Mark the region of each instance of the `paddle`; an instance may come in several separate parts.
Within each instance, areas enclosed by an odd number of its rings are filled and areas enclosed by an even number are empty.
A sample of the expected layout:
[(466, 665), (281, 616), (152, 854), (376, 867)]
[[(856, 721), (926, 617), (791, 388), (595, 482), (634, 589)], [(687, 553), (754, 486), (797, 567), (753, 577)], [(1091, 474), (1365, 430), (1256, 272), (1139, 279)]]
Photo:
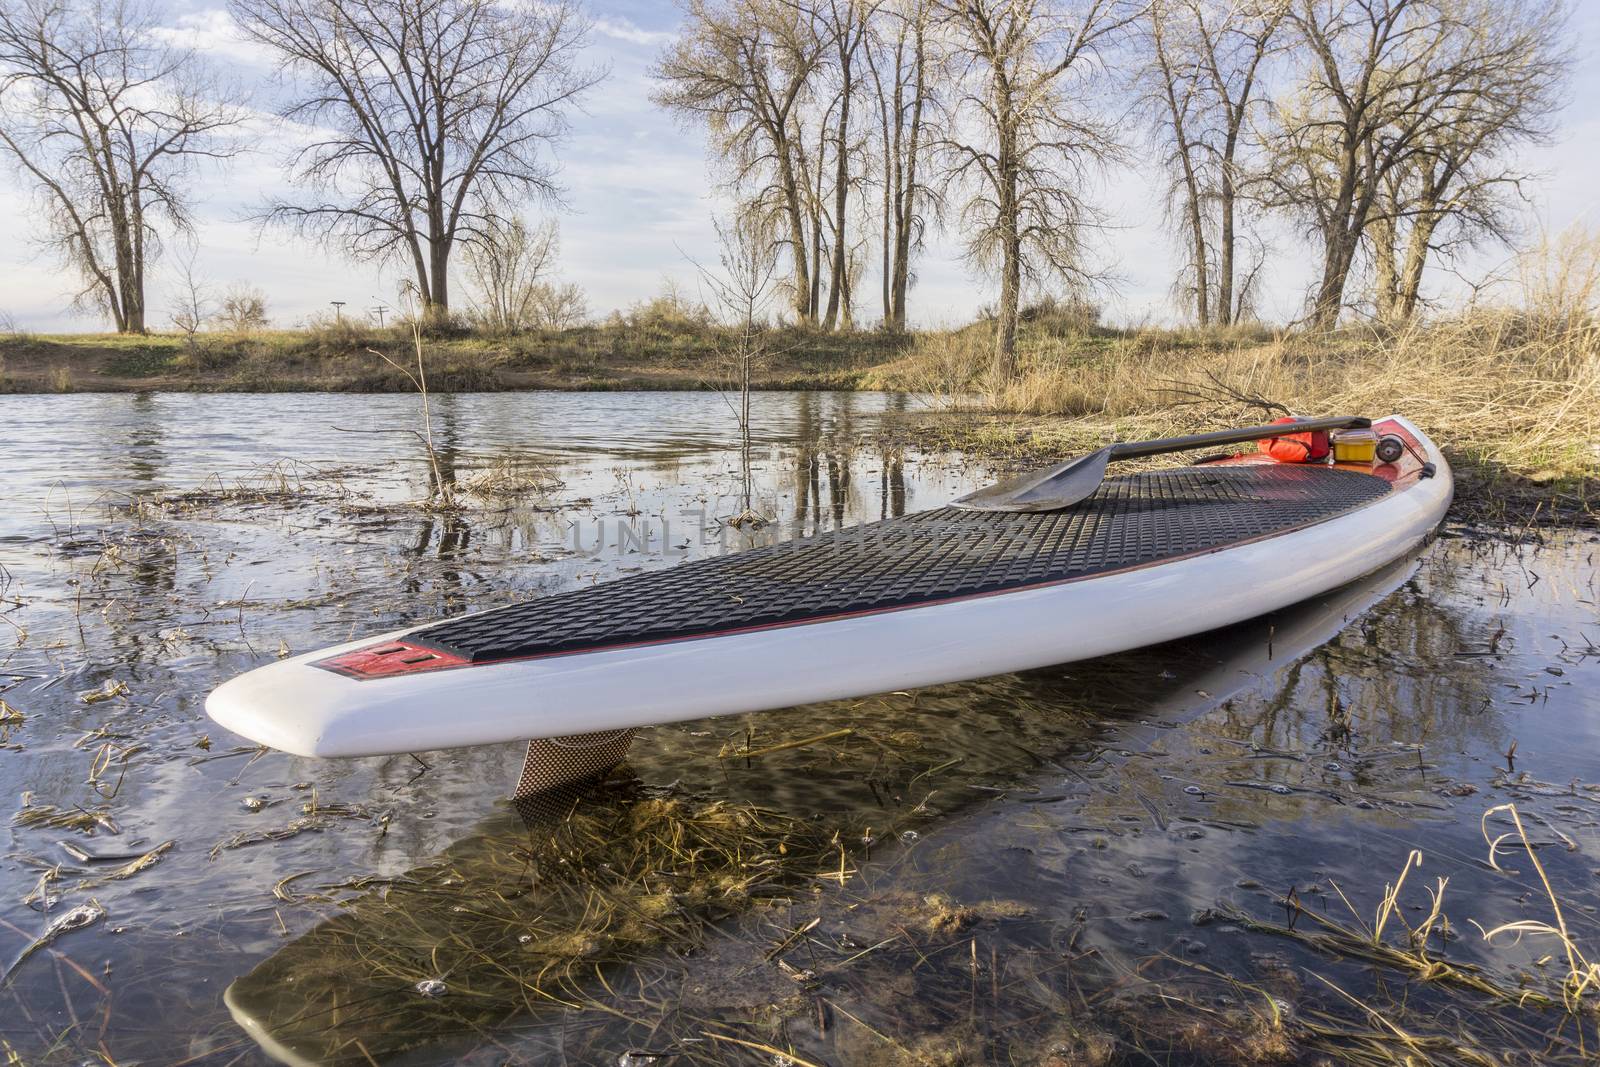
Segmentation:
[(1306, 431), (1370, 427), (1370, 419), (1356, 417), (1324, 417), (1145, 441), (1110, 444), (1096, 451), (1047, 469), (1028, 472), (955, 500), (952, 505), (971, 511), (1039, 512), (1063, 509), (1091, 496), (1103, 482), (1110, 461), (1223, 445), (1237, 444)]

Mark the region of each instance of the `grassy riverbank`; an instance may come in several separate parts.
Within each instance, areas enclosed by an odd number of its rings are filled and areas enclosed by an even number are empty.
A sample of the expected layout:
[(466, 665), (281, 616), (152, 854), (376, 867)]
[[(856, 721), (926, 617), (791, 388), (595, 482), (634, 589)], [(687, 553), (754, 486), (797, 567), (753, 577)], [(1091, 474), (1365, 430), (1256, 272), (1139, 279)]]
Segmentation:
[[(1541, 519), (1594, 522), (1600, 499), (1600, 326), (1585, 316), (1486, 311), (1394, 332), (1358, 330), (1318, 336), (1245, 328), (1216, 331), (1107, 328), (1069, 308), (1045, 307), (1030, 312), (1019, 339), (1019, 377), (997, 389), (989, 383), (990, 324), (897, 337), (874, 333), (830, 334), (784, 329), (769, 334), (753, 380), (758, 389), (898, 389), (934, 397), (931, 410), (893, 431), (919, 442), (1027, 463), (1081, 450), (1109, 439), (1151, 437), (1264, 419), (1285, 409), (1299, 413), (1408, 414), (1445, 444), (1457, 474), (1462, 514), (1521, 523)], [(410, 336), (402, 329), (377, 330), (346, 325), (235, 336), (14, 335), (0, 340), (0, 389), (17, 392), (176, 390), (389, 392), (410, 390), (409, 380), (376, 353), (409, 363)], [(503, 338), (464, 334), (427, 340), (429, 386), (436, 391), (702, 389), (730, 380), (732, 338), (692, 317), (620, 316), (604, 324)]]
[[(409, 363), (413, 358), (408, 330), (333, 325), (293, 331), (263, 331), (242, 335), (203, 333), (190, 340), (178, 334), (0, 335), (0, 392), (126, 391), (379, 392), (410, 391), (411, 382), (376, 353)], [(728, 378), (733, 339), (727, 332), (691, 319), (621, 319), (597, 325), (500, 337), (467, 333), (426, 339), (429, 386), (439, 392), (551, 389), (583, 390), (707, 388)], [(785, 329), (768, 338), (769, 355), (757, 365), (756, 384), (765, 389), (852, 389), (868, 369), (903, 355), (911, 341), (874, 333), (827, 334)]]

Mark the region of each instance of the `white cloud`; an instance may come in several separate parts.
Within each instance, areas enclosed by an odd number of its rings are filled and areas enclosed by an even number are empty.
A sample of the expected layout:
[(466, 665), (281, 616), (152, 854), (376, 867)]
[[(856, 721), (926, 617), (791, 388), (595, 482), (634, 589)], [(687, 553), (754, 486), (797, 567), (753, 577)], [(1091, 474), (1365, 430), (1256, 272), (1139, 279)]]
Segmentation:
[(270, 68), (275, 58), (261, 46), (245, 39), (230, 13), (226, 9), (212, 8), (179, 15), (170, 26), (158, 27), (155, 32), (159, 38), (179, 47), (189, 48), (220, 61), (246, 64), (253, 67)]
[(657, 48), (664, 46), (676, 36), (670, 31), (655, 31), (643, 29), (630, 19), (620, 16), (600, 16), (595, 19), (593, 26), (596, 33), (632, 44)]

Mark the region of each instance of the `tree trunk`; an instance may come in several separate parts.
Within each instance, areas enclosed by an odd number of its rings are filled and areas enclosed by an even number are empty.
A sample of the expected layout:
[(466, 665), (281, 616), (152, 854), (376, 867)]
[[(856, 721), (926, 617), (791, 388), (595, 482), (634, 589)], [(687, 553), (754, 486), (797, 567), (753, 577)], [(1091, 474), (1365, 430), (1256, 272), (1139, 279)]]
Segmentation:
[(142, 334), (147, 332), (145, 317), (144, 296), (133, 250), (127, 245), (125, 236), (119, 235), (117, 253), (118, 264), (117, 281), (119, 296), (113, 317), (117, 320), (119, 333), (130, 334)]
[(1015, 231), (1015, 217), (1011, 221), (1011, 231), (1005, 236), (995, 350), (992, 371), (995, 385), (1003, 384), (1015, 377), (1017, 370), (1015, 347), (1019, 310), (1021, 271), (1020, 242)]
[(129, 333), (147, 333), (146, 314), (145, 269), (146, 258), (144, 206), (137, 178), (129, 185), (129, 198), (132, 206), (129, 214), (132, 255), (129, 266), (125, 300), (125, 307), (129, 321)]
[(1210, 323), (1209, 299), (1210, 287), (1207, 272), (1207, 249), (1202, 219), (1201, 194), (1193, 159), (1193, 148), (1186, 134), (1183, 109), (1177, 100), (1176, 76), (1165, 49), (1162, 17), (1158, 9), (1153, 9), (1153, 23), (1156, 54), (1165, 102), (1184, 183), (1185, 206), (1184, 211), (1190, 231), (1190, 253), (1194, 275), (1194, 302), (1197, 324), (1203, 327)]
[(1018, 179), (1010, 112), (1008, 108), (997, 116), (1001, 119), (995, 176), (999, 179), (998, 202), (1002, 250), (1002, 271), (992, 375), (996, 387), (1015, 378), (1017, 368), (1015, 346), (1019, 312), (1021, 280), (1021, 257), (1017, 189)]
[(847, 283), (846, 271), (847, 251), (847, 216), (846, 211), (849, 186), (849, 165), (848, 136), (851, 98), (853, 86), (849, 53), (843, 53), (840, 58), (842, 75), (840, 113), (837, 131), (834, 201), (835, 222), (834, 245), (832, 252), (828, 303), (823, 328), (829, 331), (834, 330), (838, 319), (842, 289)]
[(823, 247), (820, 208), (815, 205), (810, 212), (811, 238), (812, 247), (811, 286), (809, 297), (808, 322), (815, 324), (818, 308), (820, 304), (820, 291), (822, 271), (822, 253)]
[(816, 177), (811, 188), (807, 190), (811, 205), (808, 209), (811, 220), (811, 292), (806, 305), (806, 322), (816, 325), (816, 313), (822, 305), (822, 163), (827, 163), (827, 129), (825, 125), (816, 137)]
[(794, 278), (793, 304), (798, 324), (804, 325), (812, 322), (812, 281), (807, 259), (808, 252), (805, 231), (805, 215), (792, 162), (789, 155), (789, 144), (785, 141), (778, 149), (780, 176), (789, 228), (789, 242), (791, 246)]
[(1230, 137), (1221, 168), (1219, 206), (1218, 264), (1216, 322), (1228, 326), (1237, 320), (1238, 312), (1234, 305), (1235, 245), (1235, 200), (1236, 196), (1232, 174), (1233, 136)]
[(892, 313), (893, 262), (892, 257), (895, 212), (894, 203), (894, 186), (898, 178), (895, 149), (898, 139), (898, 127), (892, 142), (888, 119), (887, 102), (883, 100), (880, 90), (880, 113), (883, 142), (883, 177), (881, 255), (881, 291), (883, 328), (889, 331), (895, 330)]
[(1195, 276), (1195, 305), (1198, 325), (1203, 327), (1210, 324), (1211, 318), (1208, 301), (1210, 288), (1207, 269), (1207, 251), (1201, 214), (1200, 193), (1186, 142), (1179, 146), (1183, 156), (1183, 167), (1187, 190), (1188, 208)]
[(1393, 324), (1398, 319), (1398, 279), (1395, 254), (1397, 237), (1395, 220), (1389, 215), (1373, 220), (1369, 227), (1370, 241), (1374, 263), (1375, 287), (1374, 299), (1376, 314), (1379, 321), (1386, 324)]
[(1017, 370), (1015, 346), (1020, 306), (1021, 272), (1021, 245), (1018, 188), (1020, 178), (1016, 139), (1016, 117), (1011, 88), (1002, 70), (996, 65), (992, 90), (996, 141), (994, 172), (998, 228), (1001, 247), (1001, 284), (992, 372), (993, 384), (996, 388), (1015, 377)]
[(844, 272), (844, 278), (841, 289), (840, 328), (846, 332), (853, 332), (855, 327), (853, 297), (853, 279), (847, 263)]
[(1344, 152), (1340, 187), (1333, 203), (1328, 206), (1323, 227), (1324, 246), (1322, 275), (1318, 284), (1311, 320), (1313, 327), (1319, 330), (1335, 329), (1342, 310), (1344, 289), (1369, 216), (1372, 192), (1365, 189), (1358, 194), (1357, 186), (1358, 176), (1357, 147), (1353, 145)]
[(112, 232), (113, 254), (115, 265), (115, 292), (107, 295), (118, 333), (137, 334), (145, 332), (143, 317), (142, 299), (135, 291), (135, 266), (136, 256), (127, 204), (119, 184), (112, 184), (106, 204), (108, 219)]
[(1419, 301), (1420, 288), (1433, 235), (1439, 223), (1441, 216), (1430, 208), (1431, 209), (1417, 215), (1409, 237), (1404, 265), (1399, 274), (1396, 286), (1396, 316), (1403, 321), (1408, 321), (1416, 315)]
[(1331, 330), (1336, 326), (1342, 309), (1344, 288), (1355, 256), (1356, 242), (1341, 228), (1327, 234), (1322, 277), (1319, 282), (1311, 322), (1317, 330)]
[(147, 326), (143, 296), (142, 292), (131, 290), (127, 295), (125, 305), (125, 326), (120, 332), (130, 334), (143, 334), (147, 332)]
[(895, 246), (895, 276), (893, 284), (893, 329), (903, 332), (907, 322), (907, 297), (912, 237), (915, 222), (917, 175), (923, 109), (926, 96), (925, 66), (926, 48), (924, 27), (919, 23), (916, 30), (914, 58), (916, 72), (911, 116), (906, 139), (906, 150), (903, 157), (903, 179), (898, 182), (898, 193)]
[(430, 243), (430, 289), (428, 290), (429, 318), (441, 322), (449, 317), (449, 259), (452, 248), (449, 240), (441, 238)]

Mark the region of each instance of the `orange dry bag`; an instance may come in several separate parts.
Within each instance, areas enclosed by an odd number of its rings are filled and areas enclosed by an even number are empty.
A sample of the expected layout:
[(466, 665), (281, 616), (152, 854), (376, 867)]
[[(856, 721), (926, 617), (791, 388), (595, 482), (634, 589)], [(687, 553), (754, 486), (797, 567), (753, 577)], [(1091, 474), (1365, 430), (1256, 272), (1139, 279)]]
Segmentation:
[[(1291, 463), (1321, 462), (1330, 454), (1329, 435), (1325, 430), (1288, 434), (1258, 441), (1258, 448), (1278, 462)], [(1299, 420), (1291, 416), (1274, 420), (1274, 424), (1294, 423)]]

